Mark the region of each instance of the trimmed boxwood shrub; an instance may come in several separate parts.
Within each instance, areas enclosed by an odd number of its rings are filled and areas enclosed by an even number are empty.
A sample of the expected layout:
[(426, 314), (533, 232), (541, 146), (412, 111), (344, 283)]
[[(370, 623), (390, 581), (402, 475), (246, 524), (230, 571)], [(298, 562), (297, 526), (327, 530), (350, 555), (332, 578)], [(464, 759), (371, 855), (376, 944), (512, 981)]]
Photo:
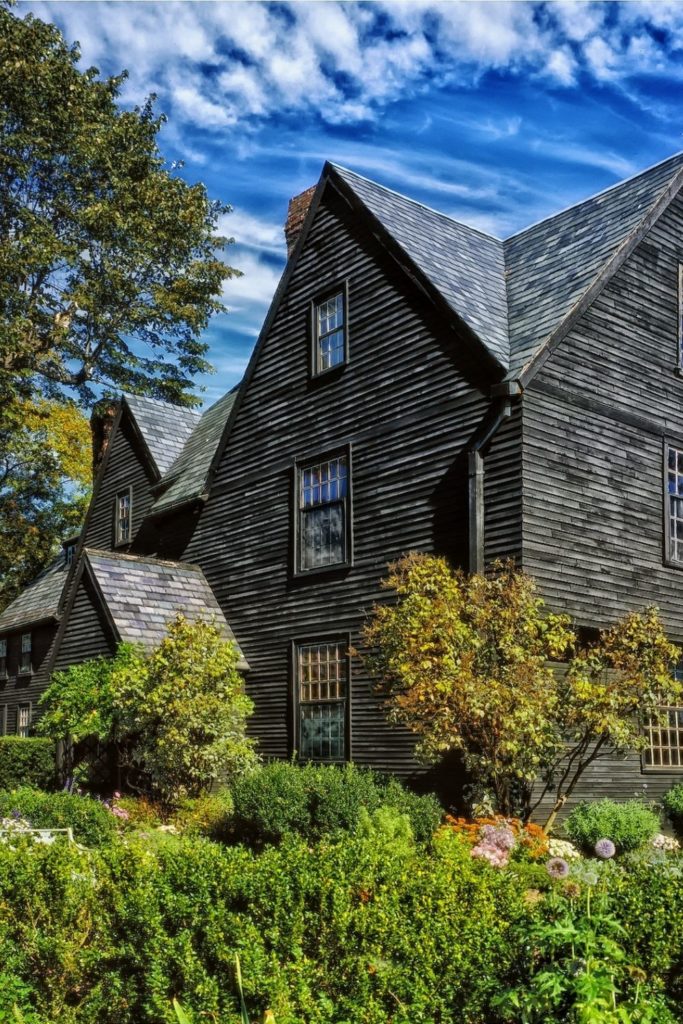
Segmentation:
[(92, 797), (69, 794), (65, 792), (47, 793), (27, 787), (0, 791), (0, 819), (18, 815), (25, 819), (35, 828), (73, 828), (74, 840), (88, 846), (96, 846), (111, 841), (117, 830), (116, 819), (104, 805)]
[(31, 786), (46, 790), (52, 789), (56, 782), (55, 748), (53, 741), (48, 738), (34, 737), (0, 736), (0, 789), (11, 789), (22, 786)]
[(420, 796), (406, 789), (395, 779), (389, 779), (376, 772), (350, 764), (343, 766), (309, 764), (302, 766), (287, 762), (273, 762), (239, 780), (233, 788), (234, 812), (232, 818), (232, 834), (235, 840), (257, 846), (281, 841), (285, 835), (298, 834), (314, 840), (339, 831), (352, 829), (357, 825), (363, 808), (373, 811), (383, 805), (395, 808), (409, 818), (415, 838), (421, 842), (429, 842), (441, 820), (442, 808), (434, 795)]
[(664, 809), (672, 824), (674, 829), (679, 837), (683, 835), (683, 784), (678, 783), (665, 793), (662, 801)]
[(659, 815), (641, 801), (633, 800), (620, 803), (607, 799), (599, 801), (579, 804), (568, 817), (565, 823), (565, 829), (567, 836), (585, 851), (590, 853), (599, 839), (608, 838), (615, 844), (618, 853), (635, 850), (649, 842), (659, 830)]

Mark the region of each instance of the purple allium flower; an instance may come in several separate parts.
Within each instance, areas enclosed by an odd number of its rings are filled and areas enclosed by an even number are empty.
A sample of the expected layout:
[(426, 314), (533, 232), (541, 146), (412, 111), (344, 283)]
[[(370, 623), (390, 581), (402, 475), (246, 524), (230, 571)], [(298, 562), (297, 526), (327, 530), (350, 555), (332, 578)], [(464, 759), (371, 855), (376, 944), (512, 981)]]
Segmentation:
[(480, 834), (482, 843), (486, 845), (494, 847), (507, 853), (514, 847), (516, 842), (514, 834), (510, 828), (503, 826), (484, 825), (481, 829)]
[(557, 857), (549, 859), (546, 865), (546, 869), (551, 878), (556, 879), (561, 879), (566, 877), (569, 873), (569, 865), (564, 859)]
[(22, 814), (20, 810), (16, 808), (11, 811), (11, 816), (16, 820), (18, 820), (22, 818)]
[(614, 843), (609, 838), (602, 838), (596, 842), (594, 849), (595, 854), (602, 859), (607, 860), (615, 856), (616, 850)]

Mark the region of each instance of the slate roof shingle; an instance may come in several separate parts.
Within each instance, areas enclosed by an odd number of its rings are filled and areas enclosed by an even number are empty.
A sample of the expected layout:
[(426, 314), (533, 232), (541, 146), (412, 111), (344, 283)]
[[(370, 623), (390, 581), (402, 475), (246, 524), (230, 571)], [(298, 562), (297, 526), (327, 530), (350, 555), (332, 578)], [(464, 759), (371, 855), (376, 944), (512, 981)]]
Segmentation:
[(160, 484), (163, 489), (152, 507), (153, 514), (202, 494), (205, 488), (210, 467), (238, 392), (238, 387), (235, 387), (205, 411), (188, 438), (181, 453), (165, 474)]
[(683, 152), (651, 168), (502, 241), (460, 223), (337, 165), (329, 166), (348, 185), (447, 302), (468, 325), (508, 373), (508, 379), (516, 379), (566, 317), (671, 183), (683, 165)]
[(59, 556), (49, 565), (0, 613), (0, 632), (5, 632), (35, 622), (57, 618), (61, 596), (68, 576), (64, 553), (60, 552)]
[(152, 398), (125, 394), (124, 401), (132, 414), (161, 476), (167, 472), (181, 453), (192, 432), (202, 418), (201, 412)]
[(433, 284), (457, 315), (470, 327), (500, 364), (507, 369), (509, 359), (506, 298), (502, 241), (468, 226), (337, 165), (331, 165), (336, 173), (346, 182), (415, 264)]
[(235, 642), (235, 638), (203, 573), (199, 566), (113, 552), (85, 549), (85, 556), (121, 640), (141, 644), (149, 650), (164, 638), (169, 623), (180, 613), (191, 623), (199, 619), (212, 620), (225, 638)]

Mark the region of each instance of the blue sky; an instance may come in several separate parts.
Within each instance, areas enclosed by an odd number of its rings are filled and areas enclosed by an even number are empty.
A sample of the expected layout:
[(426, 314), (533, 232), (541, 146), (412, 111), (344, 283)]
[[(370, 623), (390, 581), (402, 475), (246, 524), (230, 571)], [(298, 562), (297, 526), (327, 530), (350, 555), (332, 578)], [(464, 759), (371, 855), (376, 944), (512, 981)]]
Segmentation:
[(231, 312), (214, 319), (206, 335), (217, 374), (198, 380), (209, 403), (240, 379), (285, 262), (283, 223), (289, 198), (315, 182), (328, 158), (501, 238), (683, 149), (683, 1), (599, 3), (560, 0), (550, 3), (405, 0), (401, 2), (174, 2), (63, 2), (20, 2), (17, 9), (57, 23), (69, 41), (80, 41), (84, 66), (96, 65), (106, 75), (129, 69), (122, 102), (134, 105), (155, 91), (158, 109), (169, 116), (160, 143), (169, 160), (185, 160), (184, 177), (205, 182), (211, 195), (233, 205), (223, 230), (236, 239), (226, 258), (245, 275), (226, 284), (225, 300)]

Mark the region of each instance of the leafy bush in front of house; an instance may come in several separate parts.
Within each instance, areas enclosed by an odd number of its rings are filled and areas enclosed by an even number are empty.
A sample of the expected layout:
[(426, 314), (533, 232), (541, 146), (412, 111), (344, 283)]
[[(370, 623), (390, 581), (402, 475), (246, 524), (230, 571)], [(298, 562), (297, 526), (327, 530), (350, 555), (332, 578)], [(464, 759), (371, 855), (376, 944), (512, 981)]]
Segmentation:
[(48, 790), (54, 786), (56, 777), (55, 746), (52, 739), (37, 737), (0, 736), (0, 789), (9, 789), (26, 785)]
[(194, 798), (206, 793), (217, 780), (229, 781), (256, 764), (253, 741), (246, 736), (246, 722), (253, 708), (237, 666), (239, 656), (235, 644), (226, 640), (214, 624), (202, 621), (189, 622), (180, 614), (169, 626), (165, 638), (148, 654), (132, 644), (120, 644), (113, 659), (97, 658), (55, 674), (41, 701), (46, 708), (39, 729), (56, 740), (68, 735), (77, 740), (92, 737), (117, 749), (121, 779), (130, 781), (170, 809), (186, 797)]
[(235, 839), (255, 845), (280, 842), (285, 835), (298, 834), (314, 840), (336, 832), (356, 828), (363, 808), (373, 811), (382, 806), (389, 806), (407, 815), (416, 839), (424, 843), (430, 839), (441, 820), (443, 810), (433, 795), (420, 796), (406, 789), (395, 779), (389, 779), (371, 770), (358, 767), (352, 764), (342, 766), (309, 764), (301, 766), (287, 762), (273, 762), (245, 776), (237, 782), (232, 791), (234, 806), (231, 828)]
[(440, 834), (429, 857), (412, 839), (406, 817), (386, 808), (362, 816), (357, 830), (315, 846), (293, 835), (257, 855), (241, 847), (225, 847), (203, 839), (163, 836), (153, 845), (128, 837), (91, 852), (64, 843), (11, 850), (0, 843), (0, 903), (7, 910), (0, 919), (0, 1020), (11, 1021), (14, 1002), (33, 1024), (160, 1024), (173, 1021), (172, 997), (179, 999), (191, 1020), (233, 1021), (240, 1018), (234, 974), (235, 952), (240, 956), (245, 998), (253, 1020), (270, 1007), (278, 1024), (360, 1024), (462, 1022), (488, 1024), (490, 1003), (496, 990), (517, 980), (525, 927), (534, 913), (511, 876), (475, 862), (456, 836)]
[(173, 812), (172, 823), (178, 831), (186, 835), (205, 836), (218, 841), (228, 840), (230, 824), (234, 803), (230, 793), (226, 788), (219, 791), (195, 798), (185, 798)]
[(611, 840), (615, 844), (618, 853), (635, 850), (647, 844), (659, 830), (659, 816), (649, 807), (641, 801), (633, 800), (620, 803), (607, 799), (594, 802), (579, 804), (567, 818), (564, 827), (569, 838), (587, 852), (592, 852), (597, 841), (604, 838)]
[(116, 819), (105, 805), (94, 798), (64, 792), (48, 793), (28, 787), (22, 787), (17, 789), (0, 791), (0, 818), (20, 817), (26, 820), (35, 828), (73, 828), (74, 840), (87, 846), (100, 846), (111, 841), (117, 835)]
[(664, 795), (662, 799), (662, 803), (665, 811), (671, 822), (676, 832), (679, 836), (683, 835), (683, 783), (678, 783), (671, 787)]

